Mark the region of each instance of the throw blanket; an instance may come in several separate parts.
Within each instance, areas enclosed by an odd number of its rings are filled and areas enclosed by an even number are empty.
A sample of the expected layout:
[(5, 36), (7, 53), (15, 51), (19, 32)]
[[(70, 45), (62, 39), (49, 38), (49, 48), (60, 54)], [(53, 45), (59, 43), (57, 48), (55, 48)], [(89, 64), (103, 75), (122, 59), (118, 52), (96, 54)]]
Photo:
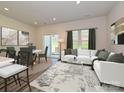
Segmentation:
[(40, 76), (35, 80), (32, 83), (31, 81), (31, 86), (32, 86), (39, 89), (43, 91), (54, 92), (63, 92), (61, 91), (65, 92), (69, 91), (69, 92), (73, 91), (71, 92), (77, 92), (86, 91), (84, 90), (88, 87), (94, 87), (95, 85), (99, 85), (99, 82), (96, 82), (97, 81), (99, 80), (94, 79), (97, 80), (94, 83), (91, 78), (93, 78), (88, 76), (90, 76), (89, 74), (91, 73), (86, 73), (86, 75), (83, 74), (86, 72), (88, 72), (84, 70), (83, 65), (75, 65), (75, 64), (61, 63), (59, 62), (57, 63), (56, 64), (52, 66)]

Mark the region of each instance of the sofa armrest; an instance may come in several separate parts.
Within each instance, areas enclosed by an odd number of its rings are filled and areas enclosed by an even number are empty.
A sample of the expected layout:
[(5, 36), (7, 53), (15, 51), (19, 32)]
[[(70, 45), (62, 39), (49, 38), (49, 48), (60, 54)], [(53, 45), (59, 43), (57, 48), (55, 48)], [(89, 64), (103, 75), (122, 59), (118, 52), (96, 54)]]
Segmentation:
[(94, 62), (94, 69), (98, 77), (101, 82), (110, 84), (118, 86), (124, 87), (124, 72), (123, 74), (124, 68), (124, 64), (123, 63), (119, 63), (106, 61), (98, 61), (98, 60)]

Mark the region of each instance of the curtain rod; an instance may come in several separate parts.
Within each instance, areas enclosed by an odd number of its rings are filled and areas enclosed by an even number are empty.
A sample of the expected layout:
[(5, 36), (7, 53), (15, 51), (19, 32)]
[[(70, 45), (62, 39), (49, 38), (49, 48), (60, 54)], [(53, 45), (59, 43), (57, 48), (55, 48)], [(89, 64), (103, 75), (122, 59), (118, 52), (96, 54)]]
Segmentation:
[[(66, 32), (70, 31), (74, 31), (83, 30), (88, 30), (93, 28), (83, 28), (81, 29), (77, 29), (67, 30)], [(93, 27), (95, 29), (99, 29), (97, 27)]]

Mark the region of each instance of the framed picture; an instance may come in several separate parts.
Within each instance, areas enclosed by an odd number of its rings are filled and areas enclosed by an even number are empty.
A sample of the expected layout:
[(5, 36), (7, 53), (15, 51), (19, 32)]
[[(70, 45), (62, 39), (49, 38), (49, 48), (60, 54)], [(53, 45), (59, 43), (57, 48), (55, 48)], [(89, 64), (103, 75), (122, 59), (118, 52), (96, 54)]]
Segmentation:
[(19, 45), (28, 45), (29, 41), (29, 32), (21, 31), (19, 31)]
[(17, 30), (6, 27), (2, 27), (1, 30), (2, 30), (1, 33), (1, 44), (6, 46), (7, 45), (18, 45), (17, 40), (18, 31)]

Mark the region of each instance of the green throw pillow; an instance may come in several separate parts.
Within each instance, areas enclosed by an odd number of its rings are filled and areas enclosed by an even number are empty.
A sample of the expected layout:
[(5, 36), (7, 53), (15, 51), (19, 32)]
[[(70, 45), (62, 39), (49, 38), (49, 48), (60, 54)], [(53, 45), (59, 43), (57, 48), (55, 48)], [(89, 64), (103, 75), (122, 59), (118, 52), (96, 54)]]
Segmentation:
[(77, 57), (77, 49), (64, 49), (65, 53), (65, 55), (76, 55)]
[(70, 55), (71, 53), (71, 49), (64, 49), (65, 56), (66, 55)]
[(120, 63), (124, 63), (124, 57), (122, 53), (118, 53), (120, 54), (114, 54), (109, 57), (108, 57), (107, 61), (116, 62)]
[(98, 56), (100, 52), (101, 51), (105, 51), (105, 49), (100, 49), (102, 50), (97, 50), (96, 54), (94, 55), (97, 56)]
[(105, 60), (107, 60), (108, 56), (109, 56), (110, 52), (106, 51), (100, 51), (99, 55), (98, 53), (98, 58)]
[(77, 49), (71, 49), (71, 53), (72, 55), (76, 55), (77, 57)]

